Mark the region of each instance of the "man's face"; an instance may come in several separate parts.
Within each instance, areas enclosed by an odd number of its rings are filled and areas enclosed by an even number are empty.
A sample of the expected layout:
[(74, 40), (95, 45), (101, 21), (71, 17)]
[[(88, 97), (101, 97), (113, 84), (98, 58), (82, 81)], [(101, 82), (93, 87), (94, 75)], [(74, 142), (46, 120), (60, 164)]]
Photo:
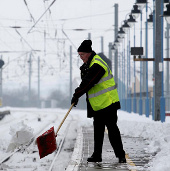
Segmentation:
[(84, 63), (87, 63), (89, 56), (90, 58), (91, 53), (79, 52), (78, 52), (80, 57)]

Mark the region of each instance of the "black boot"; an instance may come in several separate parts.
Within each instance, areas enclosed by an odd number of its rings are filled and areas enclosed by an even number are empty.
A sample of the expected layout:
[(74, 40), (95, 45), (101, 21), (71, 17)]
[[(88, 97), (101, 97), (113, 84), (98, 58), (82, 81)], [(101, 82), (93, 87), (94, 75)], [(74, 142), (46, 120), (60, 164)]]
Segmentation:
[(87, 158), (87, 161), (90, 162), (102, 162), (102, 160), (101, 155), (97, 155), (93, 154), (91, 157)]
[(124, 157), (120, 157), (119, 159), (119, 163), (126, 163), (126, 158)]

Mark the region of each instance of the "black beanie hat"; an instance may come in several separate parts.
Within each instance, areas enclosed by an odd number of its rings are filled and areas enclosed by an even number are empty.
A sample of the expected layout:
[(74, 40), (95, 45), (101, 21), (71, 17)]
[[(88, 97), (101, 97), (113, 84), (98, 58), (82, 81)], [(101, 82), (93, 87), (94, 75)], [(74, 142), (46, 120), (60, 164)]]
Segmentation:
[(91, 52), (92, 52), (92, 47), (91, 49), (92, 43), (92, 41), (90, 40), (84, 40), (79, 47), (77, 51), (80, 52), (88, 52), (86, 53)]

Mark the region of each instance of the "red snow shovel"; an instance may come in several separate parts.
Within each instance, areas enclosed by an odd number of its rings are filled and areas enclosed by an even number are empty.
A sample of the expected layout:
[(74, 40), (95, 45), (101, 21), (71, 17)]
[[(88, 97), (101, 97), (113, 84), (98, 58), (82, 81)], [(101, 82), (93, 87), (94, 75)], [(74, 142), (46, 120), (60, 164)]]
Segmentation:
[(57, 148), (57, 145), (56, 140), (57, 134), (61, 127), (68, 115), (74, 105), (74, 103), (73, 103), (63, 119), (58, 128), (55, 134), (54, 129), (54, 127), (52, 127), (40, 136), (38, 137), (36, 143), (37, 141), (37, 147), (38, 145), (40, 159), (48, 155), (49, 154), (53, 153)]

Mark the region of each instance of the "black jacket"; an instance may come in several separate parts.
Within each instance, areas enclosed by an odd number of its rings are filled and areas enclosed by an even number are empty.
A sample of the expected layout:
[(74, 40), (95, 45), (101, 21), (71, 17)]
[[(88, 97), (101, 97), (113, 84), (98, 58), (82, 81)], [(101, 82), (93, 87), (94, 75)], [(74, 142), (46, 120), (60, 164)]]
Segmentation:
[[(96, 63), (92, 65), (93, 66), (89, 68), (91, 61), (96, 54), (94, 50), (88, 60), (88, 62), (83, 64), (80, 68), (81, 74), (81, 78), (82, 80), (79, 86), (75, 89), (75, 93), (72, 95), (77, 98), (78, 98), (82, 96), (82, 95), (86, 93), (87, 109), (87, 117), (93, 117), (97, 112), (98, 111), (94, 111), (91, 106), (88, 99), (88, 95), (87, 92), (96, 84), (97, 84), (102, 77), (105, 73), (105, 70), (100, 65), (96, 64)], [(118, 102), (114, 104), (116, 109), (120, 109), (120, 102)]]

